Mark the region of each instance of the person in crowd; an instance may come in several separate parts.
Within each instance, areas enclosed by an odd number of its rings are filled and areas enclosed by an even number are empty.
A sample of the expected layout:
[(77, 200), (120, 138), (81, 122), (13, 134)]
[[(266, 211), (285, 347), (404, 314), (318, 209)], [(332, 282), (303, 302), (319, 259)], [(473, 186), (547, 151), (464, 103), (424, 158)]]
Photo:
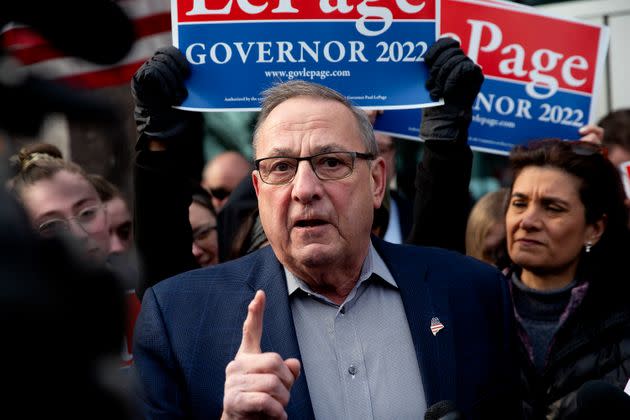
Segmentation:
[(630, 233), (626, 225), (628, 215), (623, 203), (623, 191), (617, 170), (605, 156), (602, 147), (588, 142), (565, 142), (552, 139), (514, 148), (509, 157), (514, 174), (505, 218), (508, 253), (514, 266), (508, 276), (518, 329), (521, 385), (524, 411), (527, 418), (568, 418), (575, 409), (576, 391), (587, 381), (599, 378), (621, 389), (627, 384), (630, 367), (630, 313), (627, 257), (630, 253)]
[(53, 146), (45, 144), (36, 144), (30, 147), (23, 148), (13, 161), (17, 168), (17, 173), (9, 182), (10, 189), (24, 206), (35, 229), (44, 237), (50, 237), (67, 234), (73, 238), (85, 255), (95, 262), (105, 263), (110, 251), (109, 225), (104, 205), (86, 173), (76, 164), (63, 160), (60, 151)]
[[(145, 277), (137, 292), (141, 297), (145, 288), (179, 272), (194, 268), (195, 264), (182, 250), (187, 242), (183, 216), (184, 208), (190, 204), (189, 196), (192, 183), (184, 175), (197, 148), (190, 143), (200, 143), (203, 136), (198, 113), (184, 112), (172, 108), (186, 98), (187, 92), (183, 82), (190, 74), (189, 63), (175, 47), (160, 48), (135, 74), (132, 80), (132, 91), (136, 105), (135, 114), (139, 137), (136, 147), (138, 153), (135, 160), (135, 214), (143, 220), (135, 225), (137, 242), (144, 261), (158, 261), (146, 268)], [(436, 97), (443, 96), (448, 97), (447, 104), (436, 110), (432, 109), (425, 110), (422, 127), (428, 151), (418, 167), (414, 220), (416, 227), (408, 241), (412, 243), (444, 247), (464, 252), (464, 232), (469, 200), (468, 185), (473, 154), (467, 144), (467, 130), (471, 120), (471, 108), (480, 84), (472, 80), (455, 89), (434, 83), (429, 87)], [(247, 176), (234, 190), (222, 211), (218, 213), (219, 261), (228, 261), (267, 244), (257, 214), (257, 201), (251, 178)], [(385, 226), (388, 220), (386, 195), (385, 205), (375, 211), (375, 228)], [(162, 226), (162, 217), (175, 222), (166, 226), (169, 235), (158, 234), (155, 226)], [(161, 216), (140, 209), (159, 207)], [(382, 112), (367, 112), (371, 122)], [(169, 258), (167, 249), (178, 249)], [(156, 246), (167, 239), (168, 245)], [(449, 167), (462, 168), (454, 172)]]
[(509, 264), (509, 259), (507, 256), (505, 222), (505, 210), (508, 190), (504, 188), (499, 190), (487, 193), (478, 200), (473, 207), (469, 215), (466, 230), (466, 254), (485, 262), (496, 266), (500, 269), (506, 268)]
[(141, 307), (141, 303), (135, 292), (140, 275), (139, 264), (133, 241), (132, 218), (126, 201), (119, 189), (103, 177), (97, 174), (89, 174), (88, 177), (106, 208), (109, 224), (110, 250), (107, 262), (111, 270), (116, 273), (122, 283), (125, 290), (126, 314), (126, 327), (121, 352), (122, 364), (123, 368), (129, 368), (133, 362), (133, 350), (132, 346), (135, 323)]
[(123, 334), (124, 314), (123, 298), (117, 280), (109, 270), (85, 258), (78, 247), (70, 245), (64, 238), (43, 236), (36, 233), (30, 216), (12, 195), (4, 189), (0, 189), (0, 302), (0, 324), (3, 334), (3, 345), (0, 355), (5, 362), (2, 376), (5, 392), (2, 405), (6, 413), (20, 413), (18, 417), (43, 418), (52, 416), (68, 419), (132, 419), (122, 385), (114, 379), (118, 371), (115, 364), (108, 368), (120, 351), (120, 339)]
[(109, 221), (110, 249), (110, 253), (124, 253), (130, 251), (133, 245), (133, 234), (132, 217), (127, 202), (118, 188), (112, 184), (103, 177), (97, 174), (89, 174), (89, 178), (96, 189), (102, 202), (105, 204)]
[(602, 118), (597, 124), (603, 129), (602, 144), (608, 148), (608, 157), (614, 165), (619, 165), (620, 163), (630, 161), (630, 109), (620, 109), (611, 112)]
[[(150, 66), (145, 65), (135, 74), (131, 84), (133, 97), (136, 101), (135, 118), (139, 135), (136, 145), (136, 154), (134, 162), (134, 236), (143, 271), (136, 292), (141, 300), (145, 289), (170, 276), (199, 267), (197, 260), (191, 251), (193, 246), (193, 233), (190, 223), (190, 209), (193, 195), (201, 190), (200, 184), (203, 165), (201, 145), (203, 137), (203, 118), (199, 113), (182, 111), (172, 108), (171, 95), (175, 95), (180, 102), (185, 97), (186, 91), (171, 89), (172, 79), (164, 79), (159, 74), (170, 74), (168, 65), (153, 57)], [(188, 71), (187, 63), (180, 69)]]
[[(470, 206), (469, 186), (471, 177), (473, 155), (468, 143), (468, 130), (472, 120), (472, 106), (481, 86), (472, 72), (461, 73), (461, 84), (443, 84), (438, 76), (440, 72), (450, 68), (450, 61), (462, 60), (461, 54), (450, 57), (446, 54), (433, 57), (424, 57), (429, 59), (430, 76), (426, 85), (434, 99), (442, 98), (446, 101), (443, 106), (423, 108), (420, 136), (424, 141), (424, 149), (422, 160), (417, 164), (413, 210), (413, 224), (410, 233), (405, 242), (410, 244), (439, 247), (465, 253), (465, 232)], [(457, 42), (449, 38), (445, 38), (437, 44), (450, 51), (459, 46)]]
[(192, 196), (192, 202), (189, 208), (189, 219), (192, 231), (193, 242), (192, 245), (192, 252), (196, 259), (200, 267), (204, 267), (216, 264), (219, 262), (217, 227), (217, 219), (210, 195), (205, 192), (205, 190), (200, 190)]
[(250, 175), (252, 168), (250, 162), (242, 155), (235, 151), (226, 151), (219, 154), (210, 160), (204, 167), (201, 185), (205, 189), (212, 195), (212, 203), (216, 212), (220, 212), (228, 199), (231, 193), (245, 177)]
[[(271, 245), (232, 262), (181, 274), (146, 289), (135, 338), (136, 364), (141, 390), (141, 400), (146, 418), (243, 418), (251, 416), (318, 418), (422, 418), (427, 408), (442, 400), (450, 400), (469, 418), (488, 418), (494, 411), (513, 418), (515, 408), (512, 390), (511, 310), (505, 283), (496, 268), (445, 250), (389, 244), (370, 235), (374, 209), (380, 206), (385, 190), (385, 164), (378, 152), (372, 128), (364, 112), (355, 109), (340, 93), (302, 80), (275, 85), (267, 91), (253, 141), (257, 167), (252, 173), (261, 221)], [(427, 56), (453, 51), (439, 41)], [(480, 69), (466, 59), (465, 70), (476, 72), (479, 86), (482, 78)]]
[(127, 291), (125, 299), (126, 311), (120, 314), (126, 316), (125, 336), (121, 336), (122, 344), (122, 367), (128, 367), (133, 359), (131, 346), (135, 321), (140, 309), (140, 303), (133, 290), (137, 282), (138, 272), (135, 259), (128, 250), (112, 249), (111, 244), (122, 244), (117, 238), (112, 238), (107, 205), (111, 200), (104, 202), (102, 198), (115, 197), (116, 189), (99, 176), (86, 174), (81, 167), (71, 162), (63, 160), (61, 152), (54, 146), (46, 143), (38, 143), (22, 149), (13, 161), (18, 167), (15, 175), (10, 182), (11, 190), (23, 205), (28, 214), (33, 225), (40, 235), (47, 238), (52, 238), (61, 236), (73, 239), (73, 243), (78, 244), (78, 250), (85, 255), (90, 263), (96, 266), (102, 266), (115, 275), (119, 286)]
[[(377, 232), (378, 236), (389, 242), (401, 244), (408, 235), (412, 224), (412, 203), (399, 193), (396, 188), (396, 145), (395, 140), (392, 136), (379, 132), (375, 132), (375, 137), (378, 145), (379, 155), (385, 160), (387, 179), (387, 188), (386, 199), (383, 206), (377, 212), (381, 211), (385, 214), (382, 217), (383, 221), (380, 236)], [(375, 222), (382, 218), (377, 214), (375, 217)]]

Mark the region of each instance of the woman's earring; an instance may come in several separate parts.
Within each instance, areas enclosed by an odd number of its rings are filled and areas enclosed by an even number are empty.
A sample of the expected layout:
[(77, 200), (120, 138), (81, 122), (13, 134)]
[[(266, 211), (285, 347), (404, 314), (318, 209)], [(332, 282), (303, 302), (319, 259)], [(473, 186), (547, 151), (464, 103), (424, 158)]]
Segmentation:
[(585, 251), (586, 253), (590, 253), (591, 250), (593, 245), (590, 241), (585, 244)]

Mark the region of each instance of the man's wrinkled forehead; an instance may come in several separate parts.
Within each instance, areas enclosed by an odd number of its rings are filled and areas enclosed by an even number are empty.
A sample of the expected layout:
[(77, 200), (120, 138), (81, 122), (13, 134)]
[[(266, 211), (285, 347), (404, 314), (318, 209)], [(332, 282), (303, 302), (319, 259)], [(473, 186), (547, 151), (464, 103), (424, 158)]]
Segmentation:
[(321, 138), (326, 138), (327, 134), (344, 130), (348, 131), (346, 136), (326, 139), (337, 144), (343, 143), (354, 134), (359, 134), (358, 125), (351, 111), (343, 104), (337, 101), (315, 97), (299, 96), (287, 100), (281, 103), (270, 112), (260, 126), (257, 134), (257, 153), (262, 146), (266, 150), (273, 148), (280, 148), (284, 147), (276, 142), (270, 143), (271, 141), (293, 136), (313, 136), (321, 134)]

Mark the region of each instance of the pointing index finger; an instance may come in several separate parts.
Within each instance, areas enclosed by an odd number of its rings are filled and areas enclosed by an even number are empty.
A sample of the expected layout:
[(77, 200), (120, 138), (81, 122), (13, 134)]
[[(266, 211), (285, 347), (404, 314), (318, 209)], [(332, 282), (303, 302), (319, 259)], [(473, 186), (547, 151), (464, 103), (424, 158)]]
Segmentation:
[(254, 354), (261, 353), (261, 342), (263, 323), (263, 317), (265, 306), (266, 297), (264, 291), (258, 290), (254, 298), (248, 306), (248, 313), (243, 325), (243, 334), (241, 344), (237, 354), (245, 353)]

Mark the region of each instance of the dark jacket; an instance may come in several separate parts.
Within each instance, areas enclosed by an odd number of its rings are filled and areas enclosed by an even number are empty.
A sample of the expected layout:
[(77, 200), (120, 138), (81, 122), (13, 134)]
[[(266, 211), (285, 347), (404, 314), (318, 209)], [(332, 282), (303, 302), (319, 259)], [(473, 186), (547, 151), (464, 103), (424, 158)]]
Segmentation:
[[(284, 271), (270, 246), (233, 261), (185, 273), (161, 282), (146, 291), (136, 330), (134, 353), (142, 391), (143, 411), (146, 419), (219, 418), (222, 410), (226, 367), (238, 350), (247, 306), (258, 289), (266, 291), (267, 301), (263, 322), (262, 351), (275, 351), (283, 357), (301, 357), (293, 323)], [(511, 339), (513, 325), (507, 287), (498, 271), (486, 264), (445, 250), (395, 245), (373, 238), (374, 246), (396, 280), (405, 310), (421, 374), (427, 406), (451, 400), (466, 419), (492, 419), (496, 412), (508, 419), (515, 419), (518, 408), (512, 383), (516, 378)], [(313, 418), (310, 395), (307, 384), (308, 372), (303, 372), (291, 389), (291, 396), (286, 410), (290, 418)], [(438, 317), (444, 328), (434, 335), (430, 329), (432, 317)]]
[(547, 357), (546, 365), (540, 373), (536, 371), (530, 356), (528, 338), (518, 320), (517, 331), (519, 336), (520, 384), (525, 419), (568, 419), (576, 412), (576, 392), (588, 380), (600, 379), (623, 389), (630, 378), (630, 306), (628, 293), (615, 293), (614, 289), (597, 287), (593, 284), (582, 283), (576, 286), (572, 297), (561, 319), (561, 324), (552, 341)]
[(183, 131), (168, 139), (168, 151), (148, 151), (148, 137), (141, 135), (136, 146), (137, 153), (134, 162), (134, 237), (142, 268), (142, 274), (136, 292), (140, 299), (147, 288), (168, 277), (199, 267), (192, 252), (192, 229), (190, 225), (188, 209), (192, 201), (192, 196), (198, 189), (204, 163), (200, 147), (203, 130), (201, 115), (195, 115), (195, 119)]

